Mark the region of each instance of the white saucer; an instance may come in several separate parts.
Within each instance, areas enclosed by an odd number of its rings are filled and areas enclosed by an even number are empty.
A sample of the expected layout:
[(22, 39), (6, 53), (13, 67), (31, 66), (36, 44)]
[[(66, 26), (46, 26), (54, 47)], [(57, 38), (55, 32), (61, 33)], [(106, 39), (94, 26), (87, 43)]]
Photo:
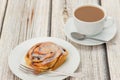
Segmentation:
[[(82, 40), (77, 40), (73, 38), (72, 39), (71, 32), (77, 32), (77, 31), (73, 22), (73, 18), (70, 18), (67, 22), (64, 28), (65, 35), (71, 40), (76, 43), (89, 46), (98, 45), (105, 43), (103, 42), (97, 41), (88, 39)], [(95, 36), (93, 37), (95, 38), (107, 41), (111, 40), (115, 35), (117, 30), (116, 31), (116, 27), (115, 23), (111, 26), (109, 26), (105, 28), (104, 29), (103, 31)]]
[(37, 38), (28, 40), (22, 43), (12, 50), (12, 51), (9, 57), (8, 62), (10, 68), (13, 73), (20, 78), (24, 80), (61, 80), (69, 76), (48, 76), (48, 74), (38, 75), (29, 74), (25, 73), (18, 69), (20, 64), (23, 59), (23, 58), (26, 54), (29, 49), (35, 44), (41, 42), (50, 41), (55, 43), (59, 45), (64, 47), (64, 48), (68, 50), (69, 53), (67, 59), (65, 63), (59, 67), (56, 71), (61, 72), (72, 73), (76, 70), (79, 65), (80, 61), (80, 57), (79, 53), (74, 46), (69, 43), (68, 42), (61, 39), (56, 38), (52, 37), (47, 37), (43, 38)]

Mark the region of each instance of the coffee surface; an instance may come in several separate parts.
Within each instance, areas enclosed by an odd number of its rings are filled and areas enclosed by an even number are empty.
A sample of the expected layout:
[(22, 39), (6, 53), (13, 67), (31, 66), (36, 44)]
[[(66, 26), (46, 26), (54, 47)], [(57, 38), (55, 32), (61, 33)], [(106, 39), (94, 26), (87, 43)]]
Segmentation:
[(100, 9), (96, 7), (90, 6), (86, 6), (78, 8), (75, 12), (75, 16), (80, 20), (88, 22), (94, 22), (99, 20), (103, 18), (104, 16), (104, 12)]

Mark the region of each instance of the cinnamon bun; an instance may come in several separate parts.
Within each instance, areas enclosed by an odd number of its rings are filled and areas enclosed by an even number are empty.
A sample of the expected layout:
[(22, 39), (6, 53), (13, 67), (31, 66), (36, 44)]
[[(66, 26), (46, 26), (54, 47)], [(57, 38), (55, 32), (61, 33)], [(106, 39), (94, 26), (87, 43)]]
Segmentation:
[(49, 70), (54, 70), (56, 69), (65, 62), (68, 54), (68, 51), (64, 48), (52, 42), (42, 42), (40, 43), (39, 43), (33, 46), (27, 53), (25, 57), (26, 64), (32, 68), (37, 71), (42, 72)]

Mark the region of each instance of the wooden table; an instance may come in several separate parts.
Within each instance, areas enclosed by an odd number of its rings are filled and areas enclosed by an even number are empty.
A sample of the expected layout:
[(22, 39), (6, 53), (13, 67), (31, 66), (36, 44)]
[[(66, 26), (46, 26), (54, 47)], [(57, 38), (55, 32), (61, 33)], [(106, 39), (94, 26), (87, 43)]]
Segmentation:
[[(14, 75), (13, 74), (10, 70), (8, 66), (8, 57), (12, 49), (20, 43), (28, 39), (34, 38), (37, 37), (45, 37), (50, 36), (59, 38), (64, 39), (72, 43), (79, 51), (81, 58), (81, 62), (77, 71), (81, 72), (86, 75), (88, 75), (91, 77), (85, 77), (81, 79), (73, 78), (70, 77), (65, 80), (120, 80), (120, 53), (120, 30), (119, 32), (120, 26), (120, 0), (0, 0), (0, 80), (20, 80), (19, 78)], [(118, 28), (117, 34), (114, 39), (109, 42), (114, 42), (117, 44), (111, 44), (109, 43), (97, 46), (93, 46), (89, 47), (81, 45), (74, 43), (67, 38), (63, 32), (63, 28), (68, 18), (72, 16), (72, 12), (74, 7), (77, 5), (85, 4), (87, 3), (91, 3), (100, 5), (107, 10), (107, 15), (112, 16), (117, 24), (117, 30)]]

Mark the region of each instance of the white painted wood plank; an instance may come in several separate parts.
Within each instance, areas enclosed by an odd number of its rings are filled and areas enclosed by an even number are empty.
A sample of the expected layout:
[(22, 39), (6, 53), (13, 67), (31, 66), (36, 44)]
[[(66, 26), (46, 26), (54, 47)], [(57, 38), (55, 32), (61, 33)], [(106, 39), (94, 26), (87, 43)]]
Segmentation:
[[(97, 46), (91, 47), (84, 46), (80, 45), (78, 45), (72, 42), (73, 45), (79, 50), (81, 58), (81, 62), (77, 71), (82, 73), (85, 74), (85, 77), (81, 79), (74, 78), (70, 78), (70, 80), (109, 80), (109, 78), (107, 70), (106, 55), (104, 47), (104, 45)], [(63, 28), (65, 24), (64, 22), (64, 18), (70, 17), (72, 14), (73, 9), (76, 5), (80, 4), (91, 3), (96, 4), (98, 3), (97, 0), (67, 0), (66, 4), (68, 13), (64, 13), (64, 14), (68, 14), (68, 17), (67, 15), (63, 15), (64, 8), (65, 4), (65, 0), (53, 0), (52, 5), (52, 17), (51, 36), (57, 37), (59, 38), (66, 39), (65, 36), (64, 31), (63, 33)]]
[[(0, 80), (19, 80), (18, 78), (13, 75), (8, 67), (8, 62), (7, 64), (8, 57), (11, 51), (15, 46), (24, 41), (31, 38), (43, 36), (47, 36), (48, 34), (49, 14), (50, 9), (49, 8), (50, 4), (50, 0), (49, 1), (47, 0), (9, 0), (8, 5), (8, 6), (7, 10), (3, 27), (3, 29), (0, 42)], [(17, 55), (17, 52), (16, 53)]]
[[(5, 13), (6, 5), (7, 7), (7, 0), (0, 0), (0, 31), (1, 31), (2, 24)], [(0, 33), (1, 33), (2, 32), (0, 32)]]
[(109, 68), (111, 80), (120, 80), (120, 68), (119, 70), (120, 66), (120, 29), (119, 31), (120, 27), (120, 0), (102, 0), (102, 5), (106, 10), (108, 15), (112, 17), (113, 17), (114, 20), (117, 26), (116, 25), (117, 29), (117, 34), (113, 40), (110, 42), (114, 42), (117, 44), (115, 45), (107, 44), (107, 53)]

